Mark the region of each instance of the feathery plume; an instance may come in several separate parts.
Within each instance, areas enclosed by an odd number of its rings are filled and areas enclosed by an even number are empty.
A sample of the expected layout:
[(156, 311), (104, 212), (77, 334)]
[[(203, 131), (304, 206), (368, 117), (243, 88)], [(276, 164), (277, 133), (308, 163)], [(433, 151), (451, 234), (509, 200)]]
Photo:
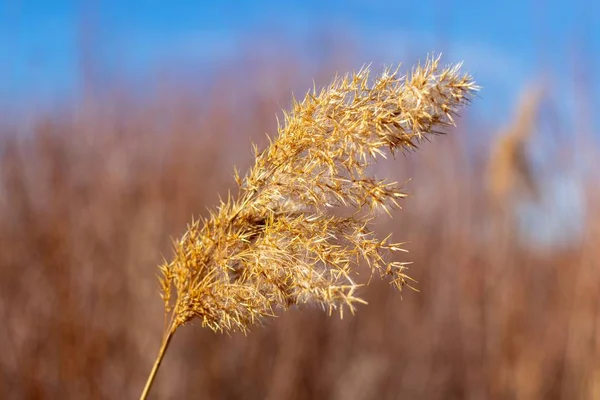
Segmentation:
[[(295, 101), (276, 137), (264, 151), (255, 150), (256, 162), (243, 179), (236, 172), (235, 177), (240, 189), (236, 198), (228, 197), (205, 219), (192, 222), (184, 236), (175, 243), (175, 258), (160, 267), (162, 295), (170, 321), (166, 327), (162, 348), (143, 395), (145, 397), (172, 335), (178, 327), (193, 319), (215, 331), (245, 330), (281, 308), (307, 303), (319, 304), (328, 312), (348, 310), (354, 312), (356, 304), (363, 302), (357, 295), (352, 266), (364, 261), (373, 272), (389, 278), (400, 289), (407, 283), (404, 264), (396, 261), (386, 262), (386, 254), (403, 250), (401, 244), (391, 241), (390, 236), (379, 240), (369, 228), (377, 210), (389, 212), (405, 195), (397, 183), (369, 176), (367, 169), (378, 158), (403, 150), (416, 148), (423, 139), (454, 123), (458, 109), (467, 102), (478, 88), (469, 75), (460, 73), (460, 66), (440, 68), (439, 57), (429, 59), (406, 76), (400, 76), (397, 70), (387, 69), (371, 83), (368, 68), (336, 79), (325, 90), (309, 92), (301, 102)], [(351, 211), (346, 213), (332, 213), (333, 208)]]
[(487, 172), (490, 192), (494, 203), (502, 208), (508, 203), (509, 195), (519, 192), (534, 198), (538, 197), (539, 191), (526, 150), (527, 145), (530, 140), (534, 130), (539, 107), (544, 95), (544, 87), (538, 84), (527, 88), (522, 94), (513, 119), (508, 127), (496, 139), (492, 145)]

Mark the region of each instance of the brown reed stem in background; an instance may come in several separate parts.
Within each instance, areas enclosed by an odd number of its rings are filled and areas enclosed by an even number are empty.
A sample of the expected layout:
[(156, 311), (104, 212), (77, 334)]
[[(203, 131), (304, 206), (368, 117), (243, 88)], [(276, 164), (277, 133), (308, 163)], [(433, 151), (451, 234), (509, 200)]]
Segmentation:
[[(294, 102), (276, 139), (262, 153), (255, 149), (256, 163), (243, 180), (236, 174), (239, 191), (237, 198), (228, 197), (207, 219), (192, 222), (182, 239), (176, 242), (174, 259), (160, 267), (162, 292), (166, 313), (171, 315), (172, 322), (166, 332), (160, 352), (141, 398), (146, 397), (171, 337), (178, 327), (195, 318), (214, 331), (245, 330), (281, 308), (306, 303), (319, 304), (330, 313), (338, 309), (342, 317), (345, 306), (354, 313), (356, 303), (365, 303), (353, 294), (359, 285), (353, 281), (352, 267), (363, 260), (372, 271), (388, 277), (399, 289), (407, 283), (404, 263), (384, 260), (387, 253), (403, 250), (400, 243), (391, 242), (389, 236), (382, 240), (376, 238), (369, 227), (378, 209), (389, 212), (405, 195), (398, 184), (370, 176), (366, 169), (380, 156), (386, 158), (386, 148), (392, 156), (397, 150), (414, 149), (422, 139), (454, 123), (453, 117), (477, 88), (469, 75), (459, 73), (460, 66), (439, 68), (439, 58), (432, 58), (406, 76), (398, 76), (398, 70), (388, 69), (371, 83), (368, 68), (336, 80), (325, 89), (308, 93), (302, 102)], [(348, 215), (330, 213), (333, 208), (346, 210)]]

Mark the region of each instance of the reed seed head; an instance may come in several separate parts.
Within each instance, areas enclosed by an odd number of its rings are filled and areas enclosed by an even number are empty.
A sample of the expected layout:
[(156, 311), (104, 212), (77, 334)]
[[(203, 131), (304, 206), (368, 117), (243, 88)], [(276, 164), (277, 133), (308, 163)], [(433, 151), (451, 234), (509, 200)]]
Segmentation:
[(540, 105), (544, 97), (544, 87), (539, 85), (529, 86), (522, 94), (515, 115), (509, 126), (498, 136), (492, 145), (488, 168), (488, 178), (490, 193), (495, 204), (501, 209), (506, 207), (516, 197), (520, 195), (529, 196), (534, 199), (539, 198), (539, 190), (527, 152), (527, 146), (533, 135)]
[(175, 257), (160, 267), (162, 292), (167, 312), (172, 314), (173, 329), (195, 318), (214, 331), (245, 330), (265, 317), (272, 316), (276, 309), (306, 303), (319, 304), (329, 312), (347, 309), (352, 312), (362, 300), (356, 296), (355, 265), (364, 261), (372, 272), (388, 277), (395, 286), (402, 288), (407, 282), (404, 263), (389, 260), (386, 254), (401, 251), (402, 247), (387, 237), (379, 240), (369, 228), (378, 209), (390, 212), (405, 195), (398, 184), (370, 176), (367, 167), (379, 158), (400, 150), (416, 148), (420, 141), (454, 123), (454, 116), (478, 88), (469, 75), (459, 73), (460, 66), (441, 68), (437, 57), (429, 59), (404, 77), (397, 70), (388, 69), (371, 82), (368, 67), (352, 75), (336, 78), (332, 84), (319, 92), (309, 92), (302, 101), (295, 101), (278, 130), (278, 135), (263, 152), (256, 150), (256, 162), (243, 179), (236, 173), (239, 191), (236, 197), (228, 197), (207, 218), (192, 222), (181, 239), (175, 242)]

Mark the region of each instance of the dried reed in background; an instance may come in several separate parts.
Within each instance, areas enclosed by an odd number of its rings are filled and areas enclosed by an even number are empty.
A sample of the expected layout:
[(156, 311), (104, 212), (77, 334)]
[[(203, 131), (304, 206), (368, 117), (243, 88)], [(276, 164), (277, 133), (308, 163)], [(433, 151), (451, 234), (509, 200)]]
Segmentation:
[[(439, 68), (439, 58), (433, 58), (404, 77), (389, 68), (371, 84), (368, 68), (336, 80), (324, 90), (307, 94), (302, 102), (295, 102), (276, 138), (264, 152), (256, 152), (256, 163), (243, 180), (236, 174), (239, 191), (237, 198), (228, 197), (207, 219), (193, 222), (175, 246), (175, 259), (160, 267), (162, 295), (170, 322), (166, 325), (161, 348), (141, 397), (146, 398), (165, 352), (177, 328), (194, 318), (214, 331), (245, 330), (265, 317), (273, 315), (275, 308), (307, 303), (319, 304), (330, 313), (337, 308), (343, 316), (344, 306), (354, 313), (354, 305), (363, 301), (354, 295), (357, 286), (352, 276), (352, 266), (363, 260), (375, 272), (389, 277), (399, 289), (408, 281), (402, 263), (384, 261), (385, 253), (402, 250), (400, 243), (377, 239), (369, 228), (378, 208), (388, 212), (405, 196), (397, 183), (374, 178), (366, 171), (376, 158), (399, 150), (416, 148), (420, 141), (454, 122), (453, 117), (477, 88), (469, 75), (459, 73), (460, 66)], [(334, 207), (352, 211), (347, 216), (330, 213)]]
[(536, 198), (539, 194), (539, 189), (533, 173), (530, 160), (526, 152), (526, 146), (532, 135), (535, 127), (535, 120), (538, 114), (538, 109), (543, 96), (542, 86), (528, 87), (523, 93), (517, 106), (514, 118), (509, 127), (502, 132), (492, 145), (488, 168), (488, 180), (490, 184), (490, 192), (495, 205), (502, 207), (506, 205), (514, 193), (524, 194)]

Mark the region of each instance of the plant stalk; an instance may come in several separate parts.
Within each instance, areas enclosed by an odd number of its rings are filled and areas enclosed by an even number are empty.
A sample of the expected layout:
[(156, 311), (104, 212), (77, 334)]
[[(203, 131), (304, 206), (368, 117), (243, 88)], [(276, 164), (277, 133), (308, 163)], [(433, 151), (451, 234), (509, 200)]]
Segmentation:
[(143, 391), (140, 397), (140, 400), (145, 400), (147, 397), (151, 388), (158, 370), (163, 359), (164, 355), (175, 332), (175, 328), (171, 326), (163, 339), (161, 347), (158, 354), (157, 358), (154, 363), (153, 367), (147, 380)]

